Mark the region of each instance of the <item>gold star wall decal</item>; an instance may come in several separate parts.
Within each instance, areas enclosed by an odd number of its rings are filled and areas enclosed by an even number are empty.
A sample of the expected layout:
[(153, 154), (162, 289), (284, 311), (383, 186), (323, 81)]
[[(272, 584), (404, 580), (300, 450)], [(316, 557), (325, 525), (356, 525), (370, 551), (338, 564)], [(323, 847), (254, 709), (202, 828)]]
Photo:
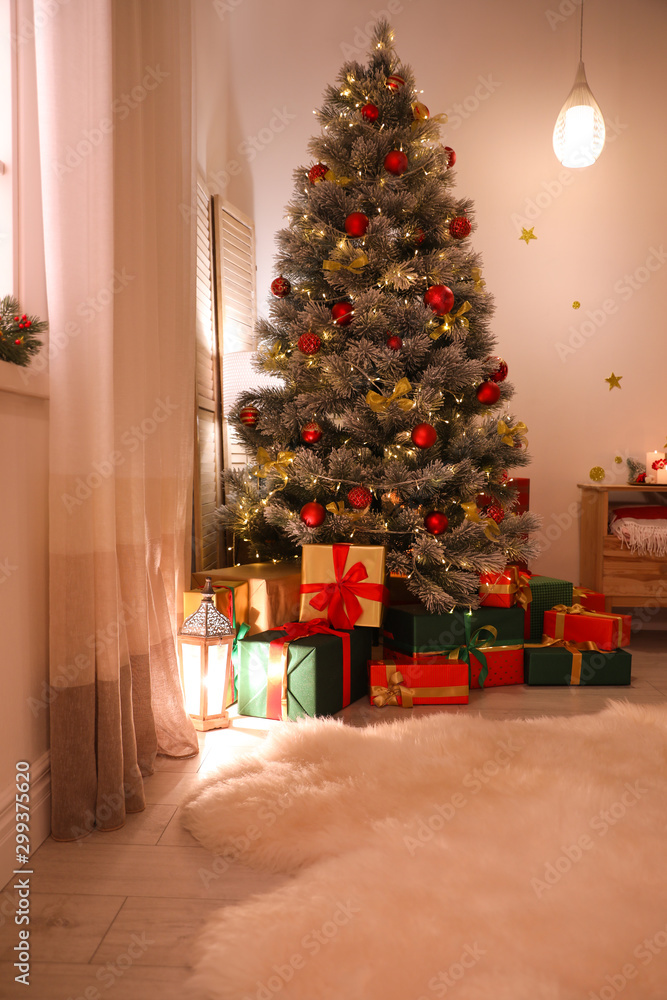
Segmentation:
[(616, 376), (612, 370), (611, 376), (604, 380), (609, 383), (610, 392), (614, 387), (621, 388), (620, 381), (624, 376)]
[(525, 241), (528, 246), (529, 240), (536, 240), (537, 238), (533, 232), (534, 227), (527, 229), (523, 227), (519, 239)]

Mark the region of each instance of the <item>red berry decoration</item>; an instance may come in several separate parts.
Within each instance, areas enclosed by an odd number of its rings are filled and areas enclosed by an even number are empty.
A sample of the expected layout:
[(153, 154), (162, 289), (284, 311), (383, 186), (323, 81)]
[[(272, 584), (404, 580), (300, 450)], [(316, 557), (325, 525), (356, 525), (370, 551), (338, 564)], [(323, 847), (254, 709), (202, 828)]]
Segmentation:
[(413, 240), (415, 244), (419, 245), (424, 242), (425, 236), (426, 235), (422, 227), (417, 227), (413, 234)]
[(301, 435), (302, 440), (307, 444), (316, 443), (321, 439), (323, 432), (321, 425), (315, 421), (311, 421), (302, 428)]
[(393, 91), (398, 91), (401, 87), (405, 85), (405, 79), (397, 74), (392, 74), (387, 78), (386, 83), (387, 88)]
[(393, 334), (387, 335), (386, 346), (392, 350), (398, 351), (402, 348), (403, 342), (402, 338), (400, 336)]
[(431, 511), (424, 517), (424, 524), (428, 532), (434, 535), (438, 535), (444, 533), (448, 527), (448, 518), (444, 513), (437, 511)]
[(311, 167), (308, 173), (308, 177), (311, 184), (315, 184), (324, 179), (325, 176), (329, 169), (324, 163), (318, 163)]
[(368, 216), (361, 212), (354, 212), (346, 217), (344, 225), (346, 233), (352, 237), (360, 237), (364, 236), (367, 230), (369, 222)]
[(447, 169), (453, 167), (456, 162), (456, 153), (453, 148), (448, 146), (443, 147), (445, 153), (448, 154), (448, 158)]
[(452, 237), (459, 239), (467, 237), (471, 231), (471, 225), (468, 219), (463, 216), (452, 218), (449, 227), (449, 231)]
[(449, 313), (454, 303), (454, 295), (452, 291), (448, 286), (442, 285), (433, 285), (428, 288), (424, 295), (424, 301), (433, 311), (436, 315), (443, 316)]
[(397, 176), (401, 176), (408, 168), (408, 159), (405, 153), (400, 150), (392, 150), (385, 156), (384, 163), (385, 169), (390, 173)]
[(334, 304), (331, 310), (332, 319), (338, 326), (347, 326), (352, 320), (354, 313), (352, 305), (347, 302), (340, 302)]
[(492, 367), (492, 370), (488, 376), (489, 379), (494, 382), (499, 383), (503, 382), (507, 377), (508, 373), (508, 367), (505, 361), (501, 358), (497, 356), (491, 356), (486, 359), (486, 363)]
[(271, 290), (274, 296), (281, 298), (286, 297), (291, 291), (291, 283), (281, 275), (272, 281), (271, 286)]
[(501, 523), (505, 516), (505, 512), (501, 506), (495, 503), (493, 503), (487, 507), (485, 515), (495, 521), (497, 524)]
[(374, 123), (377, 119), (379, 115), (379, 110), (375, 104), (369, 102), (361, 108), (361, 116), (369, 123)]
[(411, 433), (411, 438), (414, 444), (418, 447), (424, 449), (430, 448), (437, 441), (437, 433), (434, 427), (427, 423), (422, 423), (415, 426)]
[(484, 381), (478, 388), (476, 392), (477, 397), (480, 402), (486, 405), (492, 405), (496, 403), (500, 397), (501, 391), (497, 383), (490, 381)]
[(249, 405), (241, 409), (239, 413), (239, 418), (242, 423), (247, 426), (255, 426), (259, 417), (259, 412), (257, 408), (251, 405)]
[(373, 498), (371, 493), (367, 488), (360, 486), (352, 488), (348, 493), (347, 498), (350, 506), (356, 509), (364, 509), (370, 506)]
[(298, 339), (297, 344), (299, 350), (306, 355), (313, 355), (321, 348), (321, 340), (319, 336), (311, 332), (302, 334)]
[(325, 508), (322, 504), (315, 502), (309, 502), (302, 507), (300, 513), (301, 520), (308, 526), (314, 528), (320, 526), (324, 521), (326, 517), (326, 512)]

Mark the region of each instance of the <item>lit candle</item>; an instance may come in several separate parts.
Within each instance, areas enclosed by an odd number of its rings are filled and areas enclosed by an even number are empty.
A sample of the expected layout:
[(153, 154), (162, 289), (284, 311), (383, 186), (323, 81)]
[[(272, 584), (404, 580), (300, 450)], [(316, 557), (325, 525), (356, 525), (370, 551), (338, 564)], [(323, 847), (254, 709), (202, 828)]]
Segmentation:
[[(659, 460), (665, 460), (665, 452), (652, 451), (646, 454), (646, 482), (650, 482), (655, 483), (662, 480), (658, 480), (658, 472), (661, 472), (665, 470), (657, 470), (653, 468), (653, 463)], [(667, 478), (663, 481), (667, 484)]]

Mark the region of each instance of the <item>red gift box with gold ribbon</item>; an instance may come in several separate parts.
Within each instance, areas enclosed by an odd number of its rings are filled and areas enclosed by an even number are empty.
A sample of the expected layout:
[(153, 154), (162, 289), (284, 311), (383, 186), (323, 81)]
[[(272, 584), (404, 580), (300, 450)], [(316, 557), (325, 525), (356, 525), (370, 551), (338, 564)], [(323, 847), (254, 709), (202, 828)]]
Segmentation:
[(605, 613), (605, 595), (587, 588), (581, 587), (573, 587), (573, 602), (582, 605), (588, 611), (592, 611)]
[(485, 573), (480, 575), (480, 584), (479, 593), (481, 606), (508, 608), (518, 604), (526, 610), (532, 598), (530, 587), (530, 580), (531, 574), (510, 563), (501, 573)]
[(465, 662), (454, 662), (442, 657), (427, 663), (406, 662), (398, 663), (392, 659), (369, 662), (370, 701), (377, 707), (389, 705), (411, 708), (415, 705), (430, 704), (467, 704), (469, 699), (468, 668)]
[[(524, 644), (499, 644), (480, 647), (483, 651), (485, 661), (484, 665), (476, 658), (474, 645), (469, 648), (469, 686), (473, 689), (520, 684), (524, 684)], [(449, 661), (438, 659), (446, 655), (441, 652), (432, 654), (424, 653), (407, 654), (393, 649), (385, 644), (384, 655), (387, 659), (394, 659), (401, 669), (408, 664), (416, 664), (425, 665), (431, 663)], [(488, 672), (482, 682), (479, 681), (485, 664)]]
[(632, 616), (588, 611), (580, 603), (571, 606), (559, 605), (544, 613), (544, 636), (548, 638), (563, 639), (573, 642), (594, 641), (601, 650), (608, 651), (628, 645), (631, 639), (630, 629)]
[(300, 612), (299, 617), (302, 622), (326, 615), (332, 627), (347, 629), (359, 626), (377, 627), (381, 625), (384, 608), (389, 599), (387, 589), (384, 585), (385, 573), (385, 548), (381, 546), (359, 546), (340, 544), (327, 545), (303, 545), (302, 550), (302, 572)]

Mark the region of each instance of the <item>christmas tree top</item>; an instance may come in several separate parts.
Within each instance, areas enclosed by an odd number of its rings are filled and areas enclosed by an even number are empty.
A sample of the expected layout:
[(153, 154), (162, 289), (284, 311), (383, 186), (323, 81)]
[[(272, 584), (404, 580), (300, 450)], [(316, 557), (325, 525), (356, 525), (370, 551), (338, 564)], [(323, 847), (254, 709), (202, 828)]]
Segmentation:
[(527, 535), (538, 525), (532, 514), (512, 515), (516, 493), (506, 479), (509, 467), (526, 465), (525, 428), (507, 412), (512, 392), (505, 363), (493, 353), (495, 342), (487, 327), (493, 307), (469, 238), (475, 225), (471, 202), (453, 195), (454, 150), (440, 143), (441, 121), (419, 99), (411, 69), (398, 61), (388, 23), (377, 23), (368, 65), (347, 62), (317, 113), (322, 131), (308, 143), (313, 162), (295, 170), (295, 192), (287, 210), (290, 223), (278, 236), (277, 270), (269, 319), (258, 322), (257, 370), (277, 376), (276, 386), (244, 392), (232, 417), (242, 439), (256, 457), (255, 466), (226, 473), (226, 503), (220, 510), (220, 521), (264, 559), (298, 555), (301, 544), (342, 542), (386, 545), (389, 570), (408, 579), (409, 589), (433, 611), (477, 604), (479, 575), (533, 554)]

